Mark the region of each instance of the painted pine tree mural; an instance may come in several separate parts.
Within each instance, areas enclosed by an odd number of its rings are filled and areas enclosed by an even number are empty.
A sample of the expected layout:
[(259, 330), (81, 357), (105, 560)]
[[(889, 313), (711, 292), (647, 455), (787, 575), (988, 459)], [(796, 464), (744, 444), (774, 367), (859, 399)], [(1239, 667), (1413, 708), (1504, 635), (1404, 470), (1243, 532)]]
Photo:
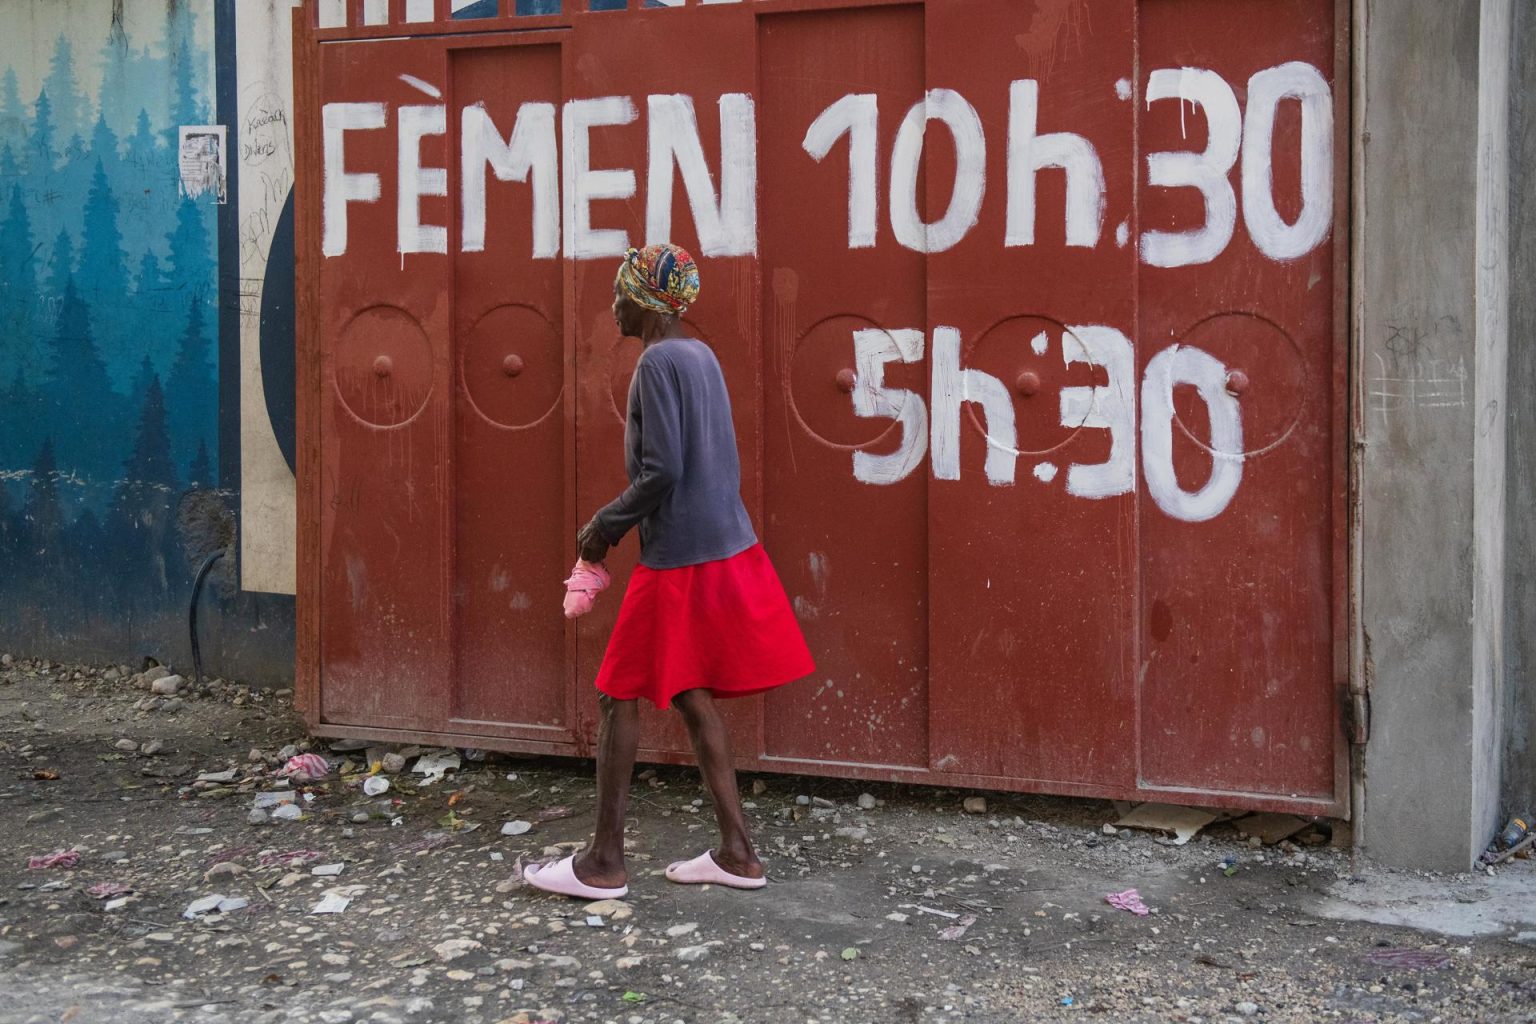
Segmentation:
[[(211, 0), (125, 0), (129, 17), (100, 17), (100, 36), (91, 39), (65, 5), (33, 3), (31, 21), (0, 41), (0, 602), (31, 573), (70, 571), (105, 583), (81, 602), (108, 600), (113, 591), (151, 602), (172, 600), (186, 575), (171, 523), (184, 488), (216, 486), (218, 475), (216, 206), (214, 197), (187, 198), (177, 189), (177, 127), (212, 121)], [(135, 586), (113, 584), (132, 575)]]

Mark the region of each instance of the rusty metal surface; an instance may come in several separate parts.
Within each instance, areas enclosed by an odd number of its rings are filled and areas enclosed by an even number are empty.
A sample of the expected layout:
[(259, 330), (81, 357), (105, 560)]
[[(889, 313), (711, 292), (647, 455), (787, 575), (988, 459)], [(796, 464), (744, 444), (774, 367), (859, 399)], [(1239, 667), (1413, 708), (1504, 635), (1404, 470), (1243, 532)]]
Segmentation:
[[(1338, 813), (1347, 805), (1339, 694), (1346, 685), (1347, 350), (1342, 320), (1347, 77), (1335, 0), (1076, 3), (763, 0), (682, 10), (572, 11), (455, 21), (441, 0), (430, 9), (396, 2), (381, 25), (352, 3), (343, 23), (319, 29), (312, 3), (297, 30), (302, 74), (301, 353), (302, 622), (299, 692), (316, 731), (589, 754), (596, 729), (591, 683), (619, 605), (617, 588), (573, 626), (557, 610), (577, 524), (622, 488), (622, 405), (639, 344), (616, 337), (609, 310), (616, 245), (662, 232), (701, 256), (705, 295), (688, 322), (719, 355), (732, 391), (747, 505), (788, 589), (820, 666), (814, 678), (728, 707), (741, 763), (775, 770)], [(645, 712), (644, 757), (677, 761), (688, 751), (678, 717)], [(631, 542), (611, 559), (620, 584), (637, 557)], [(708, 180), (690, 171), (694, 131)], [(671, 231), (654, 224), (671, 189)]]

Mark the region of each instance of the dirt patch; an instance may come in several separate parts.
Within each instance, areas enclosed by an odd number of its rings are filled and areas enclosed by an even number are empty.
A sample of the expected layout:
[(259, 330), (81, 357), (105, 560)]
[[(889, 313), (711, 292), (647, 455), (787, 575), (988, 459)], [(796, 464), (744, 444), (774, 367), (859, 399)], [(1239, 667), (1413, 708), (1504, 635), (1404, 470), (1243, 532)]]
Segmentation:
[[(660, 877), (666, 863), (710, 846), (714, 830), (707, 798), (689, 769), (643, 768), (637, 781), (628, 834), (632, 891), (624, 906), (588, 910), (519, 886), (513, 865), (589, 835), (594, 796), (589, 763), (460, 753), (458, 769), (423, 787), (424, 775), (396, 772), (382, 797), (362, 793), (363, 768), (383, 750), (336, 751), (314, 744), (333, 770), (321, 783), (291, 789), (302, 819), (250, 823), (258, 792), (278, 792), (283, 755), (308, 748), (287, 696), (219, 682), (206, 692), (151, 693), (133, 671), (27, 663), (0, 670), (0, 821), (8, 852), (0, 862), (0, 973), (9, 994), (0, 1018), (9, 1021), (436, 1021), (801, 1022), (1110, 1021), (1536, 1020), (1536, 962), (1522, 945), (1500, 939), (1456, 940), (1388, 925), (1323, 920), (1307, 910), (1349, 880), (1345, 854), (1326, 845), (1255, 848), (1218, 823), (1181, 848), (1141, 833), (1104, 832), (1119, 815), (1108, 803), (987, 794), (984, 813), (965, 813), (963, 792), (772, 776), (744, 778), (749, 816), (773, 883), (758, 894), (675, 887)], [(1109, 907), (1105, 895), (1135, 888), (1151, 912), (1145, 917)], [(75, 851), (75, 865), (28, 869), (29, 857)], [(215, 895), (227, 902), (186, 918), (188, 906)], [(509, 821), (530, 822), (526, 834), (502, 836)]]

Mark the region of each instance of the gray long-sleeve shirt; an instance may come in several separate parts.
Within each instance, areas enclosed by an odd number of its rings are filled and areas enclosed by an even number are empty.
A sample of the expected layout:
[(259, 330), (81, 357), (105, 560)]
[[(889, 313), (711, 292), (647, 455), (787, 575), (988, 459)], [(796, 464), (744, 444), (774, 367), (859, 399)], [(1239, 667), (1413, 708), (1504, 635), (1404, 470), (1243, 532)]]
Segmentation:
[(758, 540), (740, 496), (740, 469), (728, 392), (718, 361), (706, 344), (693, 339), (675, 338), (653, 343), (641, 355), (630, 386), (625, 437), (625, 464), (630, 487), (596, 515), (598, 529), (612, 546), (634, 526), (639, 525), (642, 564), (653, 569), (677, 568), (730, 557), (752, 546)]

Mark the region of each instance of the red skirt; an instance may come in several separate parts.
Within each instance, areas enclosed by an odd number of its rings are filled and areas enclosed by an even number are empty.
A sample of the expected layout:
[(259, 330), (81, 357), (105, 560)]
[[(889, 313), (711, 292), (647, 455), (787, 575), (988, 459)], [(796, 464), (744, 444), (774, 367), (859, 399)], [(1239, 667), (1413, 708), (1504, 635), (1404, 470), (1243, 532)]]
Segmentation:
[(730, 558), (675, 569), (657, 570), (638, 565), (631, 577), (595, 684), (600, 691), (617, 699), (647, 699), (663, 710), (679, 692), (702, 688), (721, 698), (741, 697), (762, 692), (809, 675), (816, 667), (780, 581), (762, 545), (758, 544)]

